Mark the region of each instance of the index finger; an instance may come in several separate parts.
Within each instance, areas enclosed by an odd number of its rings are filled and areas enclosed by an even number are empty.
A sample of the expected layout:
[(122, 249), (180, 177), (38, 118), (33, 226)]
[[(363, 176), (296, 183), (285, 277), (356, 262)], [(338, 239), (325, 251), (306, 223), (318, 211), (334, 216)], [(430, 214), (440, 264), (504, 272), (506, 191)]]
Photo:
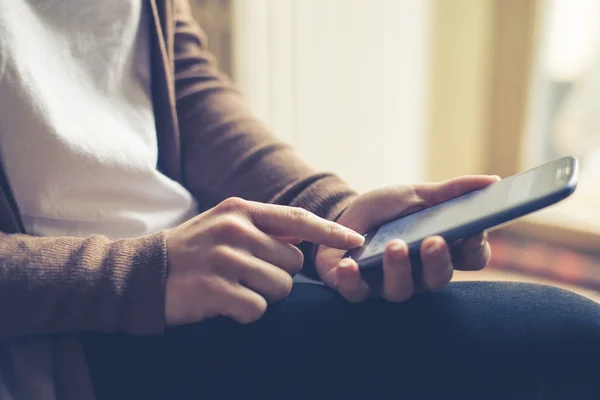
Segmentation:
[(297, 238), (318, 244), (340, 249), (354, 249), (364, 244), (364, 237), (358, 233), (344, 226), (320, 217), (302, 208), (252, 202), (248, 215), (256, 227), (266, 233), (276, 236)]

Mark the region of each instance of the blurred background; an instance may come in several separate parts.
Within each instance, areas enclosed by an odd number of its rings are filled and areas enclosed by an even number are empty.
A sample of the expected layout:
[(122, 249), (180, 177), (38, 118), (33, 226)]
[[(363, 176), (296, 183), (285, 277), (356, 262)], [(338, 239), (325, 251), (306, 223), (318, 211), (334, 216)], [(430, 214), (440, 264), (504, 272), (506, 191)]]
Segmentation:
[(559, 205), (533, 215), (492, 234), (494, 254), (491, 268), (483, 273), (458, 273), (456, 279), (492, 279), (529, 280), (564, 286), (600, 300), (600, 23), (600, 1), (594, 0), (191, 0), (195, 16), (209, 37), (209, 47), (216, 56), (222, 69), (232, 77), (258, 117), (266, 121), (281, 139), (290, 143), (316, 168), (334, 171), (360, 191), (385, 185), (444, 179), (463, 174), (490, 173), (504, 177), (563, 155), (574, 155), (582, 161), (581, 182), (575, 196)]

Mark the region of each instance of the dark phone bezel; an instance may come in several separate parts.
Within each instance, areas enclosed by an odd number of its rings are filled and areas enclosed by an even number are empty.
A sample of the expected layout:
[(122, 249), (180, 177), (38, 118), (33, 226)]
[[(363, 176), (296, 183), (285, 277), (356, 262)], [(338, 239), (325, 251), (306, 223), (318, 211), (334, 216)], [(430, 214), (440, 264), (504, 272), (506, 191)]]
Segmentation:
[[(571, 168), (571, 172), (567, 181), (553, 192), (541, 198), (536, 198), (500, 212), (467, 224), (460, 225), (448, 230), (440, 232), (436, 235), (442, 236), (447, 242), (452, 242), (506, 223), (559, 202), (570, 196), (576, 190), (579, 171), (579, 163), (575, 157), (565, 157), (549, 162), (505, 179), (510, 179), (533, 171), (540, 168), (546, 168), (550, 165), (559, 165), (553, 169), (557, 171), (567, 166)], [(381, 268), (383, 253), (375, 254), (363, 260), (359, 258), (375, 236), (380, 227), (368, 231), (365, 235), (365, 243), (359, 248), (347, 252), (344, 257), (351, 258), (357, 260), (360, 270), (366, 272), (374, 269)], [(408, 244), (411, 256), (417, 256), (424, 237), (418, 240)]]

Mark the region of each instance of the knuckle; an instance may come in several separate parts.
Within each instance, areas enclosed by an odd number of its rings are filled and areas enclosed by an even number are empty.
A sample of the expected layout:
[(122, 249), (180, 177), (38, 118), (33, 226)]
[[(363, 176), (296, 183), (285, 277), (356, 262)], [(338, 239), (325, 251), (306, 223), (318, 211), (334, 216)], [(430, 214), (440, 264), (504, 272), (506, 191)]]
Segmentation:
[(327, 224), (327, 232), (328, 236), (333, 236), (339, 233), (339, 229), (337, 225), (333, 223), (329, 222)]
[(233, 250), (227, 246), (219, 245), (212, 248), (208, 255), (209, 261), (216, 264), (222, 264), (228, 262), (232, 257)]
[(435, 204), (435, 199), (433, 198), (435, 194), (435, 190), (434, 190), (433, 186), (429, 185), (417, 188), (417, 185), (411, 185), (412, 190), (416, 199), (417, 199), (416, 203), (423, 206), (427, 206)]
[(261, 298), (260, 300), (252, 301), (249, 305), (248, 311), (242, 315), (240, 323), (244, 324), (249, 324), (256, 321), (261, 318), (264, 314), (266, 310), (267, 306), (266, 300)]
[(432, 282), (430, 286), (430, 290), (439, 290), (445, 288), (449, 283), (452, 278), (453, 274), (453, 269), (448, 267), (447, 267), (445, 271), (435, 274), (432, 278)]
[(248, 230), (247, 226), (242, 219), (234, 215), (228, 214), (230, 215), (223, 216), (219, 221), (216, 227), (218, 233), (223, 236), (220, 236), (224, 239), (232, 237), (237, 237), (248, 234)]
[(298, 222), (304, 222), (310, 220), (311, 216), (311, 214), (306, 210), (300, 207), (290, 207), (289, 212), (290, 219), (291, 219)]
[(291, 246), (292, 249), (291, 254), (291, 261), (290, 266), (288, 271), (291, 275), (296, 274), (300, 272), (303, 266), (304, 262), (304, 256), (302, 252), (296, 247), (295, 246)]
[(248, 202), (242, 198), (236, 197), (230, 197), (219, 203), (216, 208), (220, 211), (225, 212), (236, 212), (245, 211), (248, 206)]
[(293, 278), (289, 274), (285, 273), (277, 286), (277, 292), (276, 290), (274, 301), (278, 301), (288, 296), (292, 290), (293, 284)]

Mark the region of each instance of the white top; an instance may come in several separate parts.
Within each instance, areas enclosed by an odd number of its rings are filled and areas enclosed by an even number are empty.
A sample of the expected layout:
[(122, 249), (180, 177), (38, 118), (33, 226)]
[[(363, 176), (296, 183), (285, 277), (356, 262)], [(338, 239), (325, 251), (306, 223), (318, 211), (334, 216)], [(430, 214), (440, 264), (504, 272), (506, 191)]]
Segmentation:
[(149, 16), (145, 0), (113, 0), (91, 1), (69, 0), (0, 0), (0, 154), (28, 233), (43, 236), (86, 236), (97, 233), (113, 238), (138, 237), (178, 225), (195, 214), (196, 205), (189, 191), (157, 171), (157, 142), (150, 87)]

